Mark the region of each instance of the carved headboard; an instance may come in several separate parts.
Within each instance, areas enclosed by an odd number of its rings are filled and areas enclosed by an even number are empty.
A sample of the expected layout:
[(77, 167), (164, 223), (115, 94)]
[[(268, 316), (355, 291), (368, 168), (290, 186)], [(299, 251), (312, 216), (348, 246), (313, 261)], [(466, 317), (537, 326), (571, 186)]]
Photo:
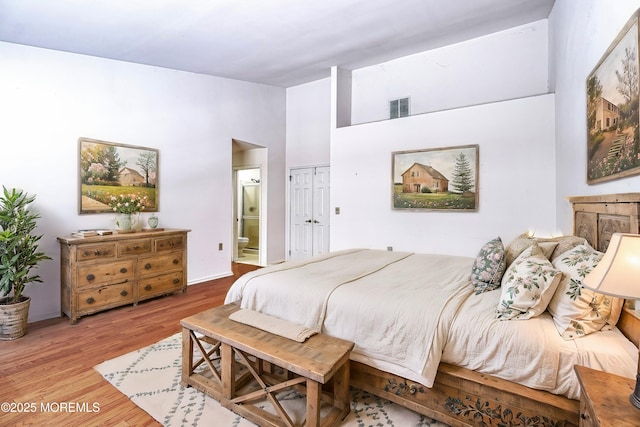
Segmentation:
[[(606, 195), (566, 197), (573, 205), (573, 234), (585, 238), (591, 246), (601, 252), (605, 252), (610, 241), (612, 234), (618, 232), (640, 234), (640, 193), (623, 193)], [(617, 325), (628, 338), (638, 346), (640, 343), (640, 308), (637, 301), (628, 301), (626, 306)]]

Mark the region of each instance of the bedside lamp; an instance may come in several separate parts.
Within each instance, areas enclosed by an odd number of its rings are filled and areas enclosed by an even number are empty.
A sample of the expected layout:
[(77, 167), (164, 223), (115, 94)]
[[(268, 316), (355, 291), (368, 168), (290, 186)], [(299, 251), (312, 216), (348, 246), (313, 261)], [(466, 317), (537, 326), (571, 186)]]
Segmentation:
[[(640, 235), (630, 234), (614, 233), (607, 250), (600, 262), (583, 280), (584, 287), (599, 293), (627, 299), (640, 299)], [(639, 361), (635, 389), (630, 398), (632, 404), (640, 410), (640, 359)]]

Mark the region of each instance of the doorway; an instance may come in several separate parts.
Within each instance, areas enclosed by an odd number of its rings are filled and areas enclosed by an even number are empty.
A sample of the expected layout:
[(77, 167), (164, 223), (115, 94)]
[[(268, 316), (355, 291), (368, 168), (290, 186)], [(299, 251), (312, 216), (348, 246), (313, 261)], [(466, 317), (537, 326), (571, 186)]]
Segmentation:
[(260, 265), (261, 233), (260, 225), (261, 225), (261, 168), (235, 169), (236, 204), (235, 208), (236, 216), (236, 229), (234, 233), (236, 246), (234, 261), (247, 264)]
[[(232, 192), (233, 196), (232, 209), (233, 221), (231, 237), (232, 256), (230, 261), (263, 266), (267, 265), (269, 246), (267, 231), (268, 209), (268, 152), (267, 148), (248, 142), (232, 138)], [(245, 204), (243, 192), (245, 186), (250, 199)], [(250, 247), (246, 252), (237, 248), (245, 243)], [(257, 238), (253, 238), (250, 246), (248, 239), (252, 236), (242, 235), (246, 233), (252, 235), (257, 234)], [(243, 219), (243, 212), (245, 205), (247, 209), (247, 215)], [(242, 236), (246, 239), (238, 239)]]

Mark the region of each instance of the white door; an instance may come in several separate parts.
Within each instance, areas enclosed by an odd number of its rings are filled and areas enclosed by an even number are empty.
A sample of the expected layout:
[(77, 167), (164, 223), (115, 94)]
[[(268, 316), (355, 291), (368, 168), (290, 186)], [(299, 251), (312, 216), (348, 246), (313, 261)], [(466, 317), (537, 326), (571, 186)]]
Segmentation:
[(290, 177), (290, 237), (289, 260), (301, 259), (329, 251), (329, 201), (330, 179), (329, 167), (314, 167), (312, 168), (292, 169)]

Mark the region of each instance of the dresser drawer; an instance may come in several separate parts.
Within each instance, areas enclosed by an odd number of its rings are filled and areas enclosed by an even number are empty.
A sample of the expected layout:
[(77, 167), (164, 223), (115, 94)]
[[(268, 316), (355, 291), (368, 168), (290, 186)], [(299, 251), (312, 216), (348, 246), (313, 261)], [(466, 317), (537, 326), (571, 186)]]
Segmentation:
[(151, 252), (151, 239), (141, 239), (139, 240), (135, 240), (123, 242), (120, 242), (118, 246), (118, 257), (133, 255), (147, 254)]
[(171, 273), (153, 277), (142, 279), (141, 278), (138, 284), (138, 297), (141, 299), (148, 298), (157, 295), (174, 291), (182, 288), (183, 284), (183, 271), (179, 271)]
[(169, 253), (171, 254), (160, 255), (153, 257), (148, 257), (140, 258), (139, 263), (139, 274), (142, 276), (147, 276), (164, 272), (177, 269), (183, 269), (183, 252)]
[(84, 287), (110, 283), (124, 282), (135, 278), (135, 260), (124, 260), (119, 262), (96, 264), (78, 267), (77, 272), (78, 272), (77, 283), (77, 287)]
[(182, 249), (185, 247), (185, 240), (184, 236), (180, 235), (181, 236), (172, 236), (164, 238), (159, 238), (155, 239), (155, 251), (158, 252), (171, 250)]
[(81, 311), (94, 310), (98, 310), (106, 306), (116, 306), (134, 302), (133, 287), (132, 281), (127, 283), (105, 286), (86, 291), (80, 292), (77, 294), (78, 302), (78, 309)]
[(104, 243), (102, 244), (88, 245), (84, 245), (77, 248), (76, 258), (80, 262), (85, 261), (89, 261), (99, 259), (108, 259), (115, 258), (116, 254), (116, 243)]

